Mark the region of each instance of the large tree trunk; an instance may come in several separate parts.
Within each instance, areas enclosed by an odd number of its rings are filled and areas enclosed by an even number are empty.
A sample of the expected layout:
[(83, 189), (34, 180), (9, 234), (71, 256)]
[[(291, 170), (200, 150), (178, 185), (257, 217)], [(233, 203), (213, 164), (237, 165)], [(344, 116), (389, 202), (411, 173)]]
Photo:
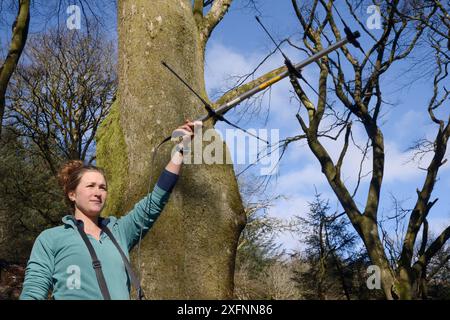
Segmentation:
[(364, 243), (371, 261), (375, 265), (379, 267), (380, 271), (380, 278), (381, 286), (386, 298), (390, 300), (395, 299), (395, 275), (385, 255), (383, 246), (380, 240), (378, 230), (378, 225), (369, 218), (365, 217), (360, 220), (360, 224), (356, 228)]
[(418, 297), (419, 291), (420, 277), (417, 276), (417, 271), (410, 267), (400, 266), (394, 271), (386, 257), (382, 243), (379, 236), (377, 224), (366, 218), (361, 221), (361, 237), (363, 240), (367, 249), (368, 254), (373, 264), (380, 268), (380, 278), (381, 286), (386, 298), (390, 300), (395, 299), (407, 300), (420, 298)]
[[(110, 115), (104, 123), (98, 135), (97, 158), (98, 164), (106, 169), (111, 190), (105, 211), (107, 215), (122, 215), (147, 193), (149, 183), (153, 186), (159, 174), (170, 157), (170, 143), (158, 151), (155, 164), (151, 169), (151, 150), (187, 118), (192, 119), (202, 113), (201, 105), (161, 64), (161, 60), (165, 61), (180, 73), (198, 91), (204, 93), (204, 50), (192, 11), (191, 1), (155, 0), (123, 0), (119, 2), (118, 15), (119, 49), (119, 88), (116, 102)], [(245, 222), (244, 211), (232, 165), (193, 165), (184, 165), (180, 179), (162, 215), (142, 242), (140, 267), (143, 273), (143, 287), (149, 299), (223, 299), (232, 298), (235, 256), (238, 238)], [(153, 180), (149, 182), (150, 170), (153, 170)]]

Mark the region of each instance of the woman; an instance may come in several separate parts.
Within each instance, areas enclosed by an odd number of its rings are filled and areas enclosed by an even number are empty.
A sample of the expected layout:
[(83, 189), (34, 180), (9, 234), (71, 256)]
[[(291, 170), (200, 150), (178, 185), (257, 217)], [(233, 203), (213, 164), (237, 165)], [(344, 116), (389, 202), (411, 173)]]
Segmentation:
[[(140, 286), (129, 265), (128, 258), (129, 252), (149, 229), (162, 211), (178, 178), (183, 155), (181, 150), (174, 154), (160, 176), (153, 192), (137, 203), (129, 213), (119, 219), (114, 217), (100, 218), (107, 196), (107, 182), (103, 170), (94, 166), (86, 166), (80, 161), (69, 161), (60, 171), (58, 177), (66, 198), (73, 210), (72, 214), (62, 218), (64, 225), (46, 230), (39, 235), (35, 242), (27, 265), (22, 293), (19, 299), (47, 299), (50, 289), (54, 299), (130, 299), (130, 280), (136, 286)], [(185, 124), (177, 129), (193, 136), (194, 123), (187, 120)], [(201, 121), (194, 125), (201, 126)]]

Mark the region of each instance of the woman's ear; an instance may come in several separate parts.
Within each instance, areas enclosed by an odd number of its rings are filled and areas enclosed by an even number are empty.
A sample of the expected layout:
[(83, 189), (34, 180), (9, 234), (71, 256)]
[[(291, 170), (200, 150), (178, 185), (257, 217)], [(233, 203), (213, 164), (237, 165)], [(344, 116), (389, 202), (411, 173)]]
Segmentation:
[(68, 198), (72, 201), (75, 201), (75, 193), (74, 191), (70, 191), (68, 194)]

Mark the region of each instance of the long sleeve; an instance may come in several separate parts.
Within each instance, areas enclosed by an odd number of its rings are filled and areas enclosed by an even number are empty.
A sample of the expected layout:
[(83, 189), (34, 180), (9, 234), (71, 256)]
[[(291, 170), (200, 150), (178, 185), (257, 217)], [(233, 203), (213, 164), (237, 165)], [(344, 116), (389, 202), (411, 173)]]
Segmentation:
[(124, 234), (127, 241), (128, 250), (131, 250), (139, 240), (140, 234), (142, 228), (142, 237), (144, 237), (159, 216), (168, 201), (170, 194), (178, 179), (179, 176), (166, 170), (164, 170), (159, 178), (157, 183), (151, 193), (137, 203), (131, 211), (126, 215), (118, 220), (119, 227)]
[(45, 233), (41, 233), (35, 242), (26, 268), (23, 289), (20, 296), (20, 300), (42, 300), (47, 299), (49, 291), (52, 286), (52, 276), (54, 269), (54, 255), (49, 243), (45, 237)]

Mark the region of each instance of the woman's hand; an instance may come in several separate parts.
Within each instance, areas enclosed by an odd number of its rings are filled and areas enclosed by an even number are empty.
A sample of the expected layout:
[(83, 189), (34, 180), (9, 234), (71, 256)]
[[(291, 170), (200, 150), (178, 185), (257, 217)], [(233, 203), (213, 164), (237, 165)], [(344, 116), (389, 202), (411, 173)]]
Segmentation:
[(178, 175), (183, 161), (183, 154), (190, 151), (190, 147), (191, 141), (195, 134), (201, 130), (203, 125), (202, 121), (197, 121), (193, 122), (186, 118), (185, 124), (179, 127), (173, 131), (172, 135), (172, 139), (178, 139), (179, 143), (175, 146), (172, 152), (172, 156), (171, 160), (166, 167), (167, 170)]
[(175, 136), (175, 131), (180, 132), (180, 131), (184, 133), (184, 135), (192, 136), (191, 137), (191, 139), (194, 135), (196, 130), (195, 129), (202, 126), (202, 122), (200, 121), (192, 122), (191, 120), (187, 119), (185, 120), (185, 124), (181, 126), (174, 130), (174, 132), (171, 136)]

